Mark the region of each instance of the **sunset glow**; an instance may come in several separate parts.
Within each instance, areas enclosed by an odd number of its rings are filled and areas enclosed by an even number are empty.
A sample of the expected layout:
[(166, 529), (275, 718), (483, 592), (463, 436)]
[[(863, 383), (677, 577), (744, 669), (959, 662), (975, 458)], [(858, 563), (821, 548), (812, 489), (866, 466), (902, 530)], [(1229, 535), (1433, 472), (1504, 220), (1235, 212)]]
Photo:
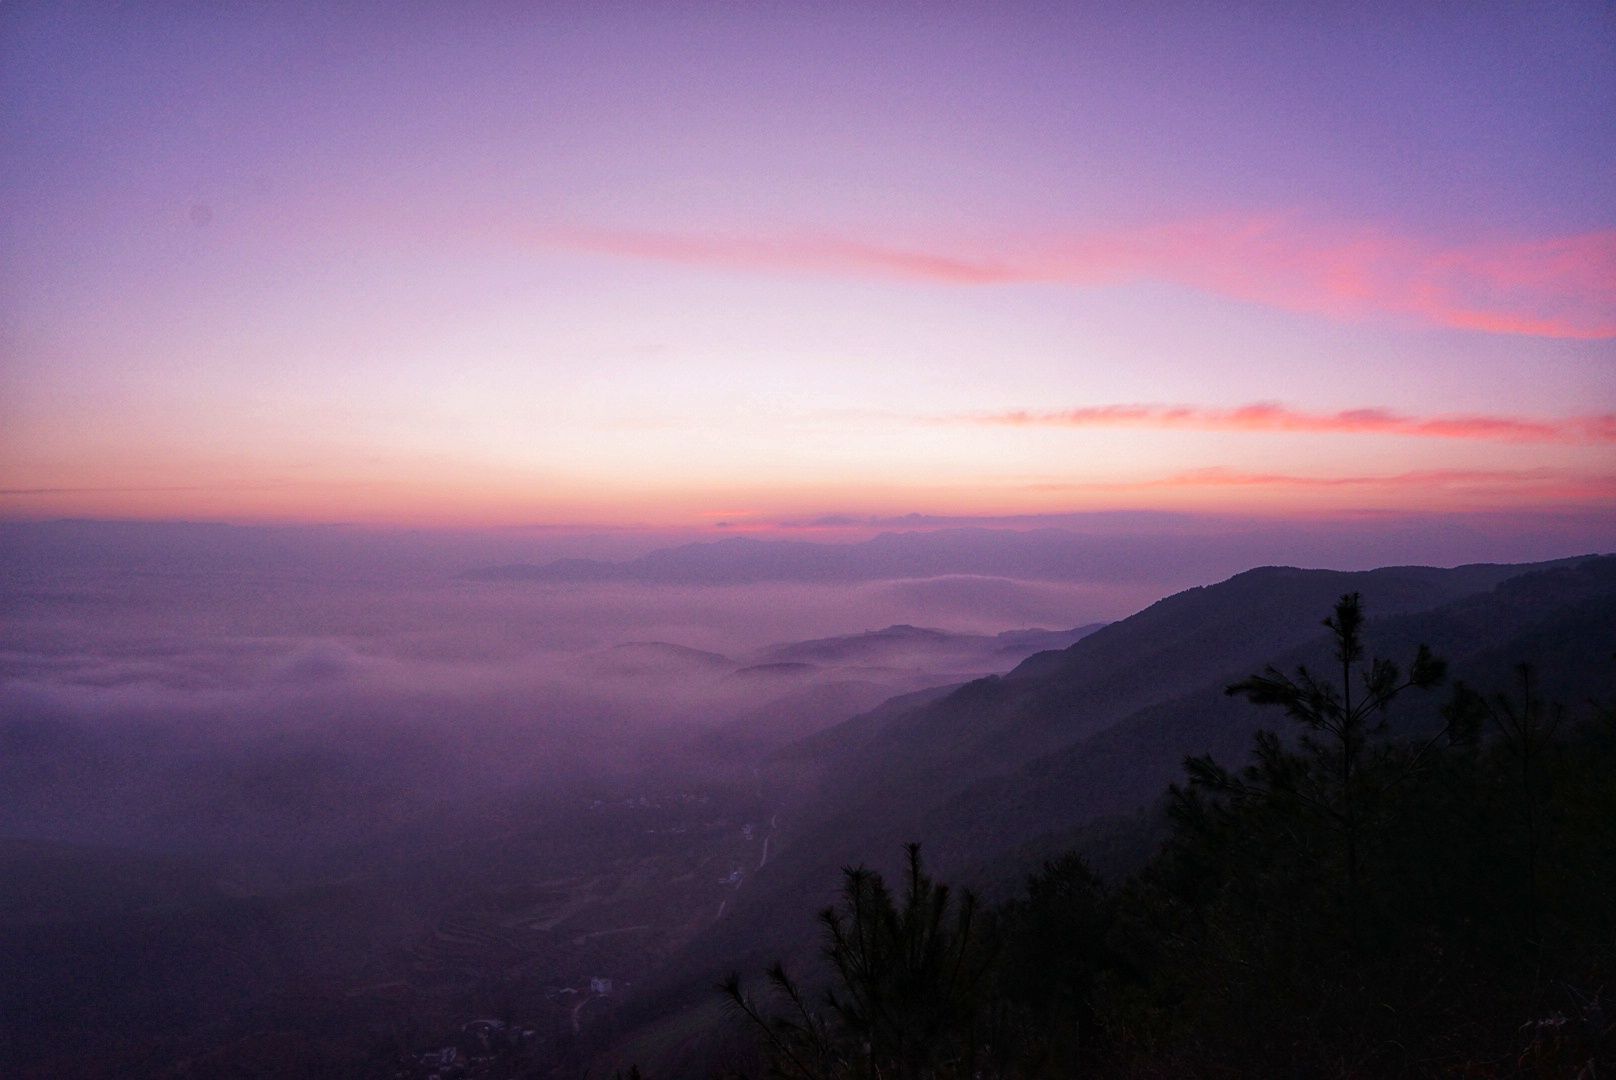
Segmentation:
[(792, 10), (677, 4), (416, 10), (377, 20), (315, 5), (229, 11), (19, 4), (2, 11), (5, 269), (0, 270), (0, 516), (764, 530), (823, 515), (1009, 517), (1131, 508), (1288, 516), (1412, 511), (1601, 514), (1616, 502), (1616, 22), (1607, 6), (1239, 13), (1009, 4), (937, 11), (870, 5)]
[(298, 1077), (317, 1080), (1580, 1075), (1614, 1076), (1616, 742), (1616, 1), (1243, 4), (1021, 0), (588, 0), (206, 3), (0, 0), (0, 996), (4, 1078)]

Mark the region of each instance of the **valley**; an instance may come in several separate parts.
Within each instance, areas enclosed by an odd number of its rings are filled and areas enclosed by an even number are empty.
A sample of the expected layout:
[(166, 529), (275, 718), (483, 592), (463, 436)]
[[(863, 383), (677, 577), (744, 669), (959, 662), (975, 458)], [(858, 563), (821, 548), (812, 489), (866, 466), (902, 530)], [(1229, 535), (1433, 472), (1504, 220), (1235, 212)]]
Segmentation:
[[(134, 711), (96, 726), (51, 710), (44, 691), (0, 717), (6, 834), (0, 882), (0, 1002), (6, 1056), (25, 1078), (231, 1074), (352, 1077), (566, 1077), (640, 1067), (656, 1077), (696, 1076), (734, 1050), (741, 1032), (725, 1020), (713, 988), (732, 971), (760, 971), (779, 959), (812, 980), (824, 976), (815, 913), (833, 901), (840, 869), (861, 864), (890, 874), (905, 841), (922, 841), (930, 867), (990, 898), (1010, 895), (1041, 860), (1075, 849), (1113, 878), (1142, 866), (1164, 835), (1163, 793), (1191, 754), (1239, 761), (1262, 719), (1227, 699), (1222, 687), (1267, 663), (1318, 665), (1323, 653), (1317, 613), (1345, 591), (1363, 594), (1376, 640), (1403, 652), (1426, 640), (1446, 650), (1456, 677), (1485, 688), (1521, 659), (1533, 663), (1556, 701), (1609, 697), (1608, 648), (1616, 632), (1616, 559), (1591, 557), (1550, 563), (1339, 572), (1267, 567), (1173, 595), (1123, 620), (1062, 631), (959, 632), (906, 625), (722, 651), (646, 636), (569, 653), (505, 661), (496, 711), (433, 677), (374, 696), (366, 679), (421, 628), (454, 629), (389, 586), (372, 591), (409, 618), (315, 655), (366, 659), (292, 684), (274, 663), (227, 664), (229, 637), (203, 642), (216, 694), (239, 709), (229, 722)], [(15, 637), (7, 659), (13, 684), (136, 702), (145, 691), (95, 674), (136, 648), (159, 679), (200, 662), (178, 638), (156, 650), (116, 620), (94, 663)], [(459, 618), (475, 622), (495, 591), (531, 585), (461, 585)], [(1431, 704), (1403, 711), (1398, 730), (1421, 731), (1440, 721)], [(534, 716), (511, 711), (509, 686), (530, 686)], [(575, 719), (559, 728), (541, 719), (564, 705)], [(50, 604), (36, 600), (31, 620), (45, 626)], [(457, 660), (468, 686), (488, 676)], [(379, 721), (392, 700), (405, 723)]]

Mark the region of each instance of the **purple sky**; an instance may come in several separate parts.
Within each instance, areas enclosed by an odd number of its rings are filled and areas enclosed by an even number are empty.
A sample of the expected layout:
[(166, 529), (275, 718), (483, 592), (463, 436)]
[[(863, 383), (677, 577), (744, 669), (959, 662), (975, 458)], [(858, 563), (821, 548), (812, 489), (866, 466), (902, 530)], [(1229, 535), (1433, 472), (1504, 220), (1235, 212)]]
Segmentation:
[(1008, 515), (1151, 508), (1293, 516), (1418, 509), (1545, 515), (1610, 508), (1616, 489), (1616, 12), (1607, 4), (1248, 7), (1055, 5), (266, 5), (250, 8), (19, 3), (1, 6), (0, 515), (475, 524), (527, 523), (758, 527), (828, 515)]

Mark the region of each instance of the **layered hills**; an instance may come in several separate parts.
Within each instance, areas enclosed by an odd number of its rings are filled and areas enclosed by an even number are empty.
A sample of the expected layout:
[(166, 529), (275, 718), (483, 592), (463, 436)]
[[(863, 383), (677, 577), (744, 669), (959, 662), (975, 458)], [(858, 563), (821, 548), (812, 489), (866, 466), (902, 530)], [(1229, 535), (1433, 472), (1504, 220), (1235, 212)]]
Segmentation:
[[(95, 648), (39, 619), (13, 635), (6, 663), (17, 692), (0, 711), (0, 828), (8, 889), (0, 890), (0, 1045), (22, 1075), (169, 1075), (181, 1064), (218, 1075), (267, 1056), (287, 1075), (430, 1075), (415, 1053), (490, 1015), (509, 1015), (533, 1035), (521, 1048), (538, 1075), (606, 1075), (633, 1062), (655, 1078), (706, 1075), (714, 1048), (701, 1033), (723, 1027), (716, 981), (783, 959), (811, 982), (820, 944), (814, 914), (835, 899), (844, 865), (892, 870), (905, 841), (919, 841), (938, 878), (1003, 896), (1047, 856), (1074, 849), (1114, 880), (1149, 859), (1161, 835), (1163, 793), (1192, 754), (1240, 765), (1259, 726), (1285, 726), (1283, 716), (1226, 696), (1225, 686), (1264, 668), (1330, 664), (1324, 618), (1344, 593), (1362, 595), (1368, 652), (1406, 665), (1422, 642), (1450, 662), (1450, 677), (1491, 693), (1530, 662), (1541, 694), (1575, 709), (1616, 699), (1616, 556), (1591, 556), (1549, 563), (1336, 571), (1267, 566), (1174, 594), (1116, 623), (989, 634), (907, 625), (768, 644), (762, 633), (701, 650), (675, 640), (686, 623), (671, 617), (558, 656), (531, 642), (568, 639), (563, 589), (522, 589), (520, 577), (433, 588), (415, 608), (386, 589), (356, 592), (356, 624), (291, 640), (266, 601), (241, 632), (220, 638), (212, 621), (189, 652), (170, 640), (184, 619), (105, 619), (110, 638)], [(1403, 733), (1434, 729), (1448, 690), (1402, 697), (1386, 720)], [(439, 653), (454, 602), (474, 602), (452, 664)], [(719, 548), (773, 560), (748, 540), (663, 557), (703, 562)], [(914, 552), (945, 540), (898, 544), (894, 564), (928, 571)], [(35, 602), (81, 603), (80, 593), (45, 581)], [(218, 577), (232, 606), (248, 578)], [(114, 615), (134, 605), (115, 591), (100, 601)], [(295, 600), (329, 602), (331, 585)]]
[[(1506, 687), (1517, 663), (1532, 663), (1544, 694), (1569, 704), (1612, 699), (1616, 632), (1616, 557), (1590, 557), (1542, 564), (1386, 568), (1355, 573), (1267, 566), (1173, 596), (1061, 649), (1035, 654), (1009, 672), (952, 688), (902, 697), (783, 748), (766, 765), (783, 807), (778, 854), (737, 896), (726, 918), (695, 939), (628, 1016), (655, 1030), (673, 1004), (730, 968), (758, 968), (781, 957), (812, 966), (816, 949), (815, 911), (831, 901), (842, 867), (861, 863), (890, 871), (904, 841), (920, 840), (938, 874), (992, 890), (1054, 850), (1088, 846), (1121, 871), (1149, 856), (1152, 816), (1168, 784), (1181, 778), (1185, 756), (1209, 753), (1231, 766), (1244, 761), (1256, 729), (1279, 720), (1225, 694), (1225, 686), (1271, 664), (1285, 670), (1331, 663), (1322, 619), (1343, 593), (1359, 592), (1370, 620), (1365, 634), (1371, 654), (1406, 664), (1422, 642), (1450, 662), (1450, 677), (1489, 692)], [(1436, 726), (1443, 693), (1403, 702), (1388, 722), (1409, 732)]]

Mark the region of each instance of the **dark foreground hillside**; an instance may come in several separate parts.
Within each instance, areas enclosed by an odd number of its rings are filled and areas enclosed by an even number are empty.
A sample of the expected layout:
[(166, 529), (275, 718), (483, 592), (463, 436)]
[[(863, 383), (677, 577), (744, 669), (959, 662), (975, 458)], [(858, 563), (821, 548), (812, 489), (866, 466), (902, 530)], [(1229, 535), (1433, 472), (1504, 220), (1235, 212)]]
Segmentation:
[[(1380, 943), (1394, 958), (1420, 947), (1469, 965), (1439, 1009), (1493, 1013), (1488, 1068), (1497, 1070), (1508, 1030), (1573, 1007), (1519, 987), (1524, 953), (1499, 943), (1455, 897), (1481, 897), (1478, 883), (1519, 877), (1519, 844), (1508, 838), (1523, 812), (1504, 790), (1508, 751), (1486, 709), (1505, 716), (1497, 694), (1519, 694), (1517, 664), (1530, 664), (1533, 710), (1566, 704), (1555, 753), (1581, 832), (1569, 839), (1559, 890), (1568, 898), (1569, 940), (1598, 941), (1614, 879), (1601, 859), (1616, 848), (1607, 726), (1616, 648), (1616, 559), (1605, 557), (1536, 566), (1390, 569), (1357, 574), (1268, 568), (1170, 598), (1061, 652), (1039, 654), (1005, 677), (977, 681), (943, 696), (896, 702), (791, 748), (774, 759), (779, 788), (796, 790), (779, 857), (741, 891), (730, 911), (615, 1017), (622, 1036), (607, 1061), (641, 1060), (673, 1076), (709, 1067), (711, 1047), (669, 1018), (710, 1008), (710, 987), (729, 969), (757, 972), (781, 958), (811, 986), (829, 978), (815, 913), (836, 901), (843, 867), (864, 864), (901, 881), (901, 843), (922, 840), (927, 865), (938, 877), (1029, 902), (1022, 873), (1074, 846), (1105, 871), (1112, 886), (1090, 890), (1108, 911), (1139, 909), (1142, 888), (1164, 898), (1173, 875), (1197, 883), (1167, 905), (1210, 902), (1237, 881), (1263, 886), (1257, 898), (1240, 893), (1240, 933), (1278, 920), (1294, 903), (1324, 904), (1326, 884), (1285, 877), (1287, 866), (1325, 866), (1325, 840), (1241, 804), (1231, 809), (1213, 798), (1223, 836), (1261, 835), (1247, 811), (1284, 842), (1250, 846), (1245, 867), (1226, 850), (1186, 846), (1185, 803), (1165, 797), (1169, 783), (1183, 783), (1185, 757), (1206, 755), (1235, 770), (1250, 759), (1258, 730), (1278, 731), (1286, 748), (1298, 745), (1296, 723), (1224, 690), (1265, 666), (1330, 671), (1336, 646), (1320, 621), (1344, 593), (1361, 595), (1370, 652), (1407, 665), (1423, 642), (1447, 662), (1442, 687), (1405, 693), (1384, 713), (1388, 746), (1421, 745), (1443, 732), (1418, 776), (1441, 776), (1439, 791), (1398, 778), (1382, 836), (1411, 842), (1395, 857), (1429, 872), (1376, 901), (1419, 912), (1441, 904), (1456, 922), (1398, 924)], [(1125, 1038), (1134, 1067), (1228, 1063), (1227, 1067), (1374, 1074), (1424, 1067), (1372, 1053), (1359, 1063), (1342, 1048), (1357, 1038), (1351, 1022), (1334, 1027), (1332, 1058), (1275, 1050), (1287, 1037), (1300, 1046), (1323, 1039), (1321, 1017), (1352, 1010), (1328, 993), (1254, 1041), (1246, 1050), (1195, 1046), (1195, 1037), (1133, 1017)], [(1275, 1005), (1297, 989), (1252, 975), (1257, 959), (1244, 954), (1213, 960), (1210, 939), (1136, 927), (1124, 951), (1157, 946), (1144, 985), (1165, 971), (1203, 971), (1207, 978), (1139, 1006), (1169, 1016), (1224, 1000), (1230, 1025), (1244, 1007), (1233, 976), (1243, 971)], [(1383, 1038), (1407, 1041), (1410, 1025), (1430, 1027), (1432, 1069), (1457, 1068), (1481, 1035), (1404, 1004), (1405, 1020)], [(1315, 936), (1318, 907), (1273, 947), (1289, 976), (1322, 962), (1316, 950), (1341, 947), (1338, 935)], [(1474, 736), (1456, 736), (1449, 716), (1458, 682), (1479, 693)], [(1601, 961), (1575, 977), (1576, 995), (1597, 995)], [(1090, 889), (1086, 869), (1048, 885), (1058, 893)], [(1416, 976), (1396, 963), (1376, 969), (1380, 980)], [(1493, 944), (1453, 945), (1465, 925)], [(1459, 787), (1478, 793), (1491, 784), (1484, 806), (1459, 799)], [(1478, 992), (1480, 972), (1513, 986)], [(1421, 850), (1422, 843), (1463, 863), (1464, 872)], [(1351, 1007), (1380, 983), (1361, 976)], [(1471, 949), (1503, 948), (1482, 964)], [(1151, 858), (1163, 837), (1175, 855)], [(1543, 938), (1530, 951), (1541, 961), (1550, 947)], [(1029, 984), (1054, 976), (1023, 972)], [(1200, 934), (1215, 932), (1201, 911)]]

